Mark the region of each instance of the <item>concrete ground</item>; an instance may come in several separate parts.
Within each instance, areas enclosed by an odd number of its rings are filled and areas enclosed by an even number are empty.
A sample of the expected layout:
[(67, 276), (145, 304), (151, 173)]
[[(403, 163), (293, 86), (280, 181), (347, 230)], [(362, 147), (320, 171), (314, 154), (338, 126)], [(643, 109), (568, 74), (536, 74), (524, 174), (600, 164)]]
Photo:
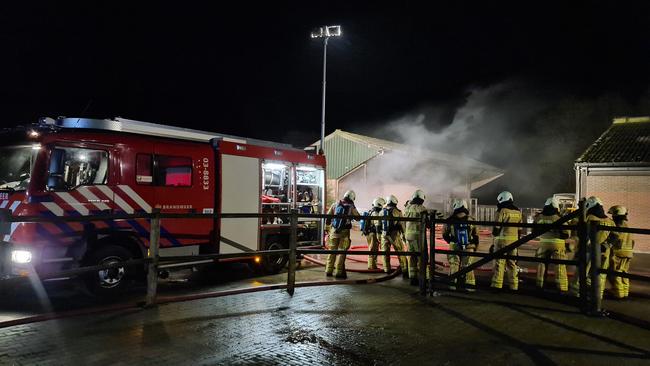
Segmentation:
[[(615, 364), (650, 364), (650, 318), (647, 299), (637, 298), (607, 306), (616, 312), (610, 318), (591, 318), (577, 312), (573, 299), (559, 296), (540, 297), (536, 292), (513, 294), (508, 292), (494, 293), (483, 290), (473, 293), (458, 293), (440, 289), (440, 296), (423, 298), (399, 276), (387, 282), (372, 284), (297, 288), (293, 297), (279, 290), (168, 304), (145, 310), (132, 310), (69, 318), (0, 329), (0, 364), (77, 365), (185, 364), (200, 365), (414, 365), (453, 365), (476, 364), (494, 365)], [(237, 288), (286, 281), (286, 273), (253, 279), (236, 280), (213, 288)], [(324, 280), (322, 267), (310, 266), (298, 272), (298, 281)], [(368, 278), (382, 275), (350, 273), (350, 278)]]

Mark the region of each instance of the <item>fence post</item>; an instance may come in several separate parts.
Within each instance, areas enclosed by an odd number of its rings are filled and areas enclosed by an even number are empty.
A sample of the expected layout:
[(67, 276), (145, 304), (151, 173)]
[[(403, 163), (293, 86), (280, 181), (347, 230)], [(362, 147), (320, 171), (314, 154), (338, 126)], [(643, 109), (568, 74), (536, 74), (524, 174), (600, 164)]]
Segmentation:
[(590, 253), (591, 255), (590, 261), (591, 263), (590, 267), (591, 287), (591, 314), (598, 314), (601, 310), (602, 301), (600, 297), (601, 286), (600, 281), (600, 275), (599, 271), (601, 267), (601, 254), (600, 243), (590, 243), (591, 249)]
[(295, 286), (295, 275), (297, 255), (296, 249), (297, 245), (297, 229), (298, 217), (297, 210), (293, 209), (291, 212), (290, 223), (291, 227), (290, 229), (289, 252), (288, 272), (287, 283), (287, 291), (291, 296), (294, 294)]
[(435, 289), (435, 243), (436, 227), (437, 211), (433, 210), (430, 220), (431, 228), (430, 226), (429, 257), (429, 271), (430, 275), (429, 286), (430, 295), (433, 296)]
[(426, 233), (427, 225), (427, 215), (426, 211), (421, 214), (420, 219), (420, 234), (419, 232), (420, 251), (419, 255), (417, 259), (419, 266), (419, 281), (420, 295), (425, 296), (427, 291), (426, 280), (427, 254), (427, 237)]
[(160, 209), (154, 209), (152, 213), (151, 220), (149, 255), (149, 260), (147, 278), (147, 290), (145, 307), (155, 306), (156, 297), (158, 278), (159, 245), (160, 233)]
[(581, 213), (578, 219), (578, 225), (577, 229), (578, 233), (578, 261), (577, 272), (579, 287), (580, 306), (583, 313), (589, 313), (589, 306), (587, 282), (587, 267), (589, 262), (588, 258), (587, 243), (587, 235), (584, 211), (584, 200), (579, 201), (579, 209)]

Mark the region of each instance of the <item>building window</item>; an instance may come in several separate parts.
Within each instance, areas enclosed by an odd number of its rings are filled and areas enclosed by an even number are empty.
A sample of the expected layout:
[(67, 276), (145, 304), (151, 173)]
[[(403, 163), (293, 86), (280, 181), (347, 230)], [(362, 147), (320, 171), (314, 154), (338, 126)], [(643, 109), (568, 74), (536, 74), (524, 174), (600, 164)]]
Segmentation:
[(106, 184), (108, 175), (109, 156), (107, 151), (82, 148), (60, 147), (55, 147), (51, 152), (49, 168), (49, 175), (47, 185), (48, 189), (55, 190), (71, 190), (79, 186), (86, 185), (101, 185)]
[(192, 159), (187, 157), (163, 156), (157, 156), (157, 171), (156, 182), (158, 186), (179, 187), (189, 187), (192, 183)]

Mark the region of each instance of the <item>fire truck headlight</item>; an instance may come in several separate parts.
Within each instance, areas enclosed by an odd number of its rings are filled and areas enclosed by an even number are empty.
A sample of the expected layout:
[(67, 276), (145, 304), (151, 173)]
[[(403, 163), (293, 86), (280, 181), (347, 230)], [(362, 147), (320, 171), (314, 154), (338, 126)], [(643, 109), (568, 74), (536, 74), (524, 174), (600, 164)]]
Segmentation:
[(32, 260), (32, 254), (30, 251), (22, 250), (13, 250), (11, 254), (11, 259), (13, 263), (22, 264), (30, 263)]

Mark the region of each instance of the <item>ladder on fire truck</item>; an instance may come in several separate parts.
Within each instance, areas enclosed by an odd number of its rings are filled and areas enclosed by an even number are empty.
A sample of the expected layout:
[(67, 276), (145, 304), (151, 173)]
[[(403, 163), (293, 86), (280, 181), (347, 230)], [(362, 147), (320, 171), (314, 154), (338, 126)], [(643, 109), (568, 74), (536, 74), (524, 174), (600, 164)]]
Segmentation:
[(263, 140), (246, 138), (230, 135), (159, 124), (122, 118), (118, 117), (111, 119), (67, 118), (63, 117), (55, 119), (47, 117), (40, 120), (40, 125), (73, 129), (88, 129), (120, 132), (151, 136), (179, 139), (202, 142), (209, 142), (215, 139), (219, 139), (235, 143), (286, 149), (296, 149), (291, 145)]

